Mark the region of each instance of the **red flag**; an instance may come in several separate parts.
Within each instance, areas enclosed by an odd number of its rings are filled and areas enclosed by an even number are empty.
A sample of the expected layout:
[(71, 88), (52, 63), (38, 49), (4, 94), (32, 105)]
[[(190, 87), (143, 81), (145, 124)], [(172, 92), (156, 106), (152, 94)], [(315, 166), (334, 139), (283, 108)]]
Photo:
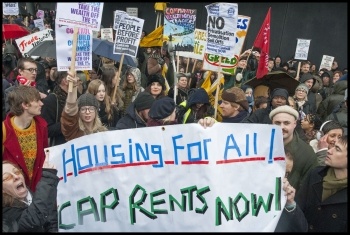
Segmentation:
[(261, 52), (260, 53), (260, 58), (256, 74), (256, 76), (259, 80), (261, 78), (268, 73), (268, 61), (269, 57), (270, 37), (270, 13), (271, 7), (270, 7), (260, 30), (254, 42), (254, 47), (259, 48), (260, 48)]

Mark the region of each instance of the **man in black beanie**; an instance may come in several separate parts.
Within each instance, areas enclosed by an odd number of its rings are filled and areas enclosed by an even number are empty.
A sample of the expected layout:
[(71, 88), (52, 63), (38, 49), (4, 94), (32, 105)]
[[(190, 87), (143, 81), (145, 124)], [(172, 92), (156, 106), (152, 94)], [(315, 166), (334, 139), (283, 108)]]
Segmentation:
[(270, 118), (269, 117), (270, 112), (277, 107), (284, 105), (289, 105), (288, 98), (289, 95), (287, 90), (282, 88), (277, 88), (272, 91), (271, 96), (271, 101), (269, 105), (265, 108), (263, 109), (259, 109), (254, 112), (250, 113), (252, 114), (246, 118), (241, 122), (244, 123), (253, 123), (268, 124), (272, 124), (272, 122)]
[(122, 117), (118, 122), (116, 126), (116, 129), (121, 130), (119, 129), (124, 129), (137, 128), (146, 127), (146, 124), (149, 117), (148, 114), (150, 109), (152, 105), (155, 100), (153, 96), (148, 92), (141, 92), (131, 104), (127, 107), (125, 116)]

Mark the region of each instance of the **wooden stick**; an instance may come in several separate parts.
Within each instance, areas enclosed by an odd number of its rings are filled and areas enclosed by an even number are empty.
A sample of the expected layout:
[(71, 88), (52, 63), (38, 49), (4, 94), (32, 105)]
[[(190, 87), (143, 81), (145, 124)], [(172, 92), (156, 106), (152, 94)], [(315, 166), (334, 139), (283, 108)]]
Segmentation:
[[(74, 29), (73, 38), (72, 49), (71, 64), (70, 69), (70, 73), (75, 74), (75, 70), (76, 54), (77, 41), (78, 33), (78, 27), (75, 26)], [(68, 92), (72, 92), (73, 90), (73, 83), (71, 80), (69, 83)]]
[(219, 58), (219, 64), (217, 77), (218, 81), (217, 82), (216, 88), (215, 92), (216, 91), (214, 104), (215, 109), (214, 118), (215, 119), (217, 118), (218, 102), (219, 95), (220, 83), (220, 78), (221, 62), (221, 55)]
[[(192, 74), (193, 74), (194, 74), (195, 67), (197, 62), (197, 59), (195, 59), (192, 70)], [(191, 74), (191, 76), (188, 82), (188, 88), (192, 87), (191, 86), (192, 79), (192, 75)]]
[(185, 72), (186, 74), (188, 71), (189, 63), (190, 59), (191, 58), (187, 57), (188, 58)]
[(301, 63), (299, 60), (298, 64), (297, 73), (295, 79), (299, 81), (301, 79), (299, 78), (300, 72)]
[[(118, 70), (118, 74), (119, 78), (114, 88), (112, 100), (113, 105), (114, 104), (116, 100), (116, 97), (117, 89), (119, 85), (121, 75), (121, 71), (123, 64), (124, 56), (124, 52), (121, 56), (120, 63)], [(126, 77), (125, 79), (127, 79)]]

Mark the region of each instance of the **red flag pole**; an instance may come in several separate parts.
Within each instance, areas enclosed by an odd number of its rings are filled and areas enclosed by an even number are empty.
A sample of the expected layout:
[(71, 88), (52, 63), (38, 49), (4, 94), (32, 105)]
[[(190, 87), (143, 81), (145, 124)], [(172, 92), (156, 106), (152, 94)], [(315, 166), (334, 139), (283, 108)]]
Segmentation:
[(260, 58), (256, 74), (256, 76), (259, 80), (261, 78), (268, 73), (268, 61), (269, 57), (270, 37), (270, 17), (271, 7), (270, 7), (264, 21), (256, 38), (253, 46), (257, 48), (260, 48), (261, 52), (260, 54)]

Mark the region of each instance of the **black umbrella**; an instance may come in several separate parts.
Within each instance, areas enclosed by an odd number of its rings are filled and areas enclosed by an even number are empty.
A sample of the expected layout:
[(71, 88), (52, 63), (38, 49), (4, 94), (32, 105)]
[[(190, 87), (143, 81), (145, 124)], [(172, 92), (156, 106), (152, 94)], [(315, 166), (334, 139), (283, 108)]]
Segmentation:
[(300, 82), (296, 80), (291, 76), (287, 73), (282, 71), (272, 71), (274, 72), (270, 72), (264, 76), (260, 79), (258, 79), (255, 77), (249, 80), (242, 84), (242, 85), (246, 85), (250, 86), (254, 88), (260, 85), (264, 85), (270, 88), (270, 91), (272, 91), (276, 88), (283, 88), (287, 90), (290, 96), (293, 96), (295, 92), (296, 87), (300, 84)]
[[(120, 61), (121, 59), (121, 54), (115, 54), (113, 53), (114, 43), (111, 42), (107, 40), (97, 39), (99, 38), (93, 38), (92, 51), (96, 54), (100, 56), (105, 57), (111, 59), (115, 61)], [(131, 56), (125, 54), (124, 56), (123, 63), (129, 65), (133, 67), (136, 67), (136, 63), (135, 62)]]
[(56, 40), (46, 40), (44, 41), (43, 41), (39, 44), (26, 53), (29, 56), (39, 56), (44, 58), (45, 57), (55, 58), (56, 60)]

